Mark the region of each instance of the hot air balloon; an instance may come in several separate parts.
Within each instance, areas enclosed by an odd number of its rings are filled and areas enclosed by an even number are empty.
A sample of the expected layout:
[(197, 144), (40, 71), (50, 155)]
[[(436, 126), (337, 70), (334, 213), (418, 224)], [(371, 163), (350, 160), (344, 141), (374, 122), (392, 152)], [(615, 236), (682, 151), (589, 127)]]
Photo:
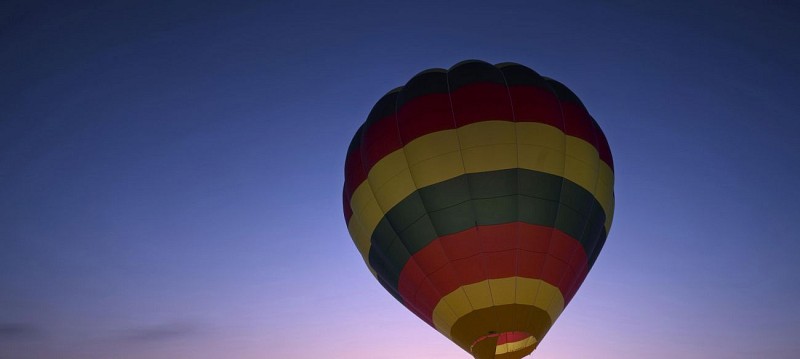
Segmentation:
[(477, 359), (513, 359), (525, 357), (536, 348), (581, 285), (600, 253), (611, 225), (614, 204), (612, 156), (605, 135), (575, 94), (562, 84), (517, 63), (492, 64), (470, 59), (446, 69), (428, 69), (381, 97), (353, 138), (346, 156), (343, 196), (344, 214), (351, 237), (368, 267), (383, 287), (412, 312)]

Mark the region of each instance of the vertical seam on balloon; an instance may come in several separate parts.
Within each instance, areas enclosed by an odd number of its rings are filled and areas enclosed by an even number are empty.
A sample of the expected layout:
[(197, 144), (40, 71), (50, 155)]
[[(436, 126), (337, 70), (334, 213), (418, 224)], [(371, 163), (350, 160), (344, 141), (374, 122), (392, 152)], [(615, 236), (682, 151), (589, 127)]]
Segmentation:
[[(598, 247), (602, 241), (603, 242), (608, 235), (605, 228), (605, 215), (603, 221), (600, 225), (601, 225), (603, 233), (596, 238), (593, 238), (594, 242), (591, 249), (586, 255), (586, 274), (588, 277), (592, 264), (591, 262), (595, 252), (600, 249)], [(569, 298), (570, 302), (578, 290), (578, 287), (586, 277), (580, 278), (576, 276), (569, 288), (570, 288)], [(597, 199), (593, 199), (590, 204), (591, 208), (589, 212), (590, 219), (587, 222), (587, 229), (592, 223), (592, 217), (594, 217), (594, 213), (597, 209), (595, 202), (599, 203)], [(597, 184), (600, 177), (598, 173), (594, 183), (594, 190), (597, 191)], [(596, 163), (599, 172), (600, 159), (599, 154)], [(597, 141), (596, 134), (592, 133), (595, 137), (595, 141)], [(607, 216), (606, 212), (602, 212)], [(602, 207), (600, 207), (601, 211)], [(587, 115), (588, 117), (588, 110)]]
[[(596, 208), (595, 203), (598, 200), (593, 196), (596, 191), (600, 163), (599, 150), (597, 150), (597, 156), (593, 157), (594, 163), (595, 180), (588, 197), (589, 203), (589, 209), (585, 224), (580, 234), (577, 239), (581, 243), (585, 243), (587, 231), (591, 226)], [(576, 275), (566, 286), (567, 293), (563, 293), (565, 302), (565, 306), (571, 300), (574, 293), (573, 286), (577, 285), (579, 275)], [(568, 268), (575, 270), (572, 266), (572, 262), (577, 251), (582, 249), (576, 247), (568, 257), (566, 261)], [(579, 101), (576, 105), (583, 110), (584, 120), (590, 120), (588, 110)], [(595, 149), (598, 149), (596, 131), (591, 131), (591, 134), (594, 139), (594, 143), (588, 143)], [(592, 254), (592, 250), (586, 251), (587, 263), (587, 267)], [(558, 281), (559, 285), (564, 279), (567, 273), (562, 273), (561, 277)], [(595, 247), (598, 241), (594, 241), (594, 245)], [(565, 154), (565, 162), (567, 158)]]
[[(591, 193), (590, 191), (591, 201), (589, 215), (594, 218), (594, 211), (601, 210), (604, 214), (603, 222), (601, 223), (602, 231), (605, 235), (596, 239), (592, 249), (587, 255), (586, 263), (587, 267), (587, 276), (591, 264), (592, 266), (591, 259), (594, 255), (595, 251), (599, 250), (598, 247), (607, 235), (607, 231), (605, 227), (605, 220), (609, 214), (599, 205), (599, 201), (594, 197), (594, 193), (597, 193), (597, 187), (600, 179), (599, 174), (602, 160), (599, 158), (599, 149), (597, 158), (596, 156), (595, 177), (595, 182)], [(591, 121), (591, 125), (593, 130), (592, 134), (595, 139), (595, 148), (599, 148), (599, 142), (600, 140), (597, 135), (598, 127), (586, 108), (584, 107), (588, 121)], [(571, 285), (570, 290), (570, 300), (572, 299), (580, 284), (576, 278)]]
[[(357, 226), (360, 228), (362, 233), (366, 233), (366, 228), (363, 224), (360, 217), (354, 209), (353, 216), (352, 214), (350, 221), (355, 221)], [(370, 248), (368, 248), (364, 254), (365, 262), (370, 271), (375, 275), (377, 280), (378, 274), (376, 270), (375, 270), (369, 262), (369, 252), (371, 249), (371, 235), (370, 238)], [(355, 238), (352, 239), (355, 241)], [(352, 205), (351, 208), (352, 210)]]
[[(548, 244), (541, 270), (540, 277), (544, 278), (544, 272), (552, 256), (551, 252), (553, 244), (553, 237), (555, 233), (556, 224), (559, 219), (561, 203), (561, 196), (564, 189), (564, 185), (566, 170), (566, 158), (567, 154), (566, 141), (566, 122), (561, 102), (555, 90), (550, 85), (547, 80), (543, 78), (543, 82), (547, 85), (551, 92), (555, 97), (557, 101), (555, 102), (558, 104), (562, 127), (562, 138), (563, 146), (562, 153), (564, 162), (562, 166), (560, 186), (559, 189), (559, 197), (556, 203), (556, 212), (554, 217), (554, 221), (550, 229), (550, 234), (548, 237)], [(534, 297), (534, 304), (541, 293), (541, 286), (539, 286)], [(552, 326), (556, 318), (551, 318), (550, 326)], [(543, 336), (549, 330), (549, 326), (542, 335)], [(543, 337), (541, 338), (535, 338), (540, 342), (542, 341)], [(530, 322), (530, 313), (526, 320)], [(566, 294), (565, 293), (561, 293), (563, 298)]]
[[(363, 224), (361, 220), (360, 209), (357, 210), (353, 207), (352, 200), (353, 193), (350, 193), (347, 203), (352, 213), (350, 218), (347, 222), (348, 227), (351, 221), (355, 221), (357, 226), (361, 229), (361, 233), (367, 233), (366, 228)], [(378, 279), (378, 273), (372, 266), (369, 262), (369, 252), (371, 248), (371, 234), (370, 237), (370, 248), (367, 248), (366, 253), (360, 253), (363, 255), (366, 265), (372, 274)], [(363, 157), (361, 149), (362, 149), (361, 143), (359, 143), (358, 150), (359, 154), (362, 158), (361, 165), (362, 169), (364, 168)], [(364, 131), (362, 131), (363, 125), (358, 129), (359, 137), (359, 142), (363, 141), (363, 135)], [(367, 181), (366, 185), (370, 187), (370, 192), (372, 192), (371, 187)], [(355, 243), (356, 238), (352, 238)], [(358, 250), (358, 246), (356, 245), (356, 246)], [(374, 198), (374, 191), (373, 196)]]
[[(593, 193), (595, 193), (598, 179), (599, 165), (599, 154), (595, 159), (595, 179), (593, 189), (588, 193), (589, 207), (588, 216), (582, 232), (578, 237), (579, 243), (584, 243), (587, 232), (591, 226), (594, 213), (597, 209), (596, 202), (598, 202)], [(572, 300), (573, 292), (573, 286), (577, 285), (578, 277), (577, 274), (566, 287), (567, 291), (564, 295), (565, 304)], [(572, 252), (567, 259), (567, 266), (575, 270), (572, 266), (572, 262), (577, 251), (582, 250), (582, 246), (580, 247), (573, 248)], [(591, 256), (591, 249), (587, 254), (587, 267)], [(595, 138), (595, 143), (591, 144), (596, 148), (597, 138), (593, 130), (592, 134)], [(564, 279), (566, 273), (564, 273), (558, 283), (560, 284)], [(589, 116), (588, 111), (582, 106), (586, 116)], [(595, 241), (593, 248), (597, 245), (597, 241)]]
[[(513, 303), (517, 304), (517, 291), (519, 288), (519, 283), (520, 278), (519, 274), (521, 239), (519, 222), (520, 218), (519, 212), (520, 212), (520, 165), (519, 160), (520, 154), (520, 150), (517, 127), (517, 121), (513, 98), (511, 95), (509, 84), (504, 72), (495, 63), (495, 68), (499, 71), (503, 79), (511, 108), (512, 116), (512, 121), (514, 125), (514, 138), (516, 150), (516, 173), (515, 177), (516, 191), (516, 221), (514, 233), (516, 241), (516, 247), (514, 250), (515, 261), (514, 276), (514, 298)], [(520, 318), (518, 317), (514, 319), (515, 323), (524, 325), (524, 322), (520, 323)]]
[[(453, 122), (453, 126), (458, 144), (458, 150), (464, 172), (466, 175), (466, 169), (458, 127), (459, 129), (458, 123), (456, 120), (455, 112), (452, 100), (452, 94), (450, 82), (450, 75), (451, 71), (449, 68), (446, 73), (446, 77), (448, 92), (448, 101), (450, 106), (451, 114)], [(486, 267), (486, 260), (483, 254), (482, 245), (478, 231), (477, 214), (473, 198), (472, 186), (469, 175), (466, 177), (470, 200), (470, 208), (472, 209), (473, 219), (475, 226), (473, 227), (476, 232), (481, 249), (482, 267), (484, 273), (484, 277), (488, 280), (488, 273)], [(461, 289), (464, 293), (471, 308), (471, 312), (475, 312), (475, 307), (472, 303), (463, 285)], [(492, 299), (492, 305), (494, 305), (493, 297)], [(456, 274), (460, 276), (460, 272)]]
[[(590, 222), (594, 216), (594, 212), (600, 209), (604, 215), (602, 226), (602, 232), (604, 235), (595, 239), (591, 250), (588, 251), (586, 261), (586, 276), (593, 264), (590, 260), (594, 257), (594, 253), (602, 248), (601, 244), (608, 235), (605, 225), (605, 220), (609, 215), (602, 207), (594, 204), (600, 202), (593, 196), (597, 191), (597, 186), (599, 182), (599, 176), (600, 166), (602, 165), (598, 150), (598, 155), (595, 160), (595, 182), (590, 195), (592, 196), (590, 205), (591, 209), (589, 212), (590, 217), (589, 220)], [(593, 146), (599, 149), (599, 139), (596, 132), (599, 131), (599, 127), (589, 113), (585, 106), (582, 106), (593, 130), (592, 134), (595, 140)], [(572, 281), (569, 287), (569, 301), (571, 301), (585, 277), (576, 276)]]
[[(567, 170), (567, 163), (569, 154), (567, 141), (568, 139), (566, 117), (564, 114), (564, 108), (562, 100), (558, 95), (554, 88), (554, 93), (555, 93), (561, 114), (563, 130), (563, 147), (564, 145), (563, 156), (564, 164), (562, 169), (561, 192), (559, 196), (558, 204), (556, 214), (556, 221), (558, 221), (561, 213), (561, 208), (563, 204), (562, 200), (563, 192), (565, 188), (565, 182), (569, 181), (566, 176)], [(555, 256), (552, 251), (552, 241), (555, 231), (552, 231), (550, 238), (550, 243), (548, 249), (548, 254), (546, 257), (546, 261), (556, 259), (554, 260), (559, 260), (558, 258), (554, 258)], [(569, 289), (567, 289), (565, 293), (561, 293), (565, 301), (569, 294)], [(576, 239), (580, 244), (581, 235), (579, 235)], [(559, 279), (556, 284), (560, 291), (558, 284), (561, 284)], [(555, 80), (548, 79), (548, 83)], [(569, 264), (567, 261), (567, 267)]]
[[(601, 242), (607, 238), (609, 229), (605, 228), (605, 220), (611, 215), (604, 212), (605, 216), (603, 219), (603, 232), (605, 233), (604, 238), (598, 238), (591, 251), (586, 261), (591, 261), (591, 258), (595, 256), (595, 252), (602, 250)], [(587, 110), (587, 116), (591, 123), (592, 127), (595, 131), (592, 132), (595, 137), (595, 143), (599, 145), (600, 140), (597, 135), (597, 132), (599, 128), (599, 125), (597, 125), (595, 120), (591, 117)], [(593, 189), (593, 193), (597, 191), (597, 185), (599, 182), (599, 171), (600, 167), (599, 150), (598, 155), (596, 171), (596, 177), (595, 184)], [(593, 267), (593, 263), (587, 263), (587, 265), (591, 264)], [(594, 208), (594, 200), (592, 204)], [(610, 208), (609, 211), (613, 211)]]
[[(397, 96), (395, 102), (395, 123), (399, 140), (401, 144), (401, 149), (413, 184), (415, 189), (419, 193), (420, 188), (416, 182), (411, 171), (411, 166), (405, 152), (405, 145), (400, 130), (397, 101), (398, 102), (401, 93), (405, 90), (405, 86), (403, 86)], [(425, 279), (431, 286), (440, 298), (445, 298), (444, 297), (437, 287), (433, 283), (427, 273), (425, 273)], [(431, 309), (431, 324), (435, 329), (439, 330), (436, 326), (433, 319), (433, 315), (435, 308), (439, 303), (437, 301)], [(420, 199), (426, 215), (430, 217), (429, 211), (420, 192)], [(406, 250), (412, 255), (409, 258), (409, 262), (414, 261), (418, 268), (422, 268), (416, 261), (413, 254), (406, 246)], [(441, 237), (431, 219), (431, 225), (437, 238)], [(417, 287), (411, 298), (412, 300), (416, 297), (419, 287)], [(442, 247), (441, 249), (447, 259), (448, 263), (451, 261)], [(452, 312), (456, 313), (448, 302), (444, 303), (449, 307)], [(443, 333), (446, 337), (451, 338), (449, 333)], [(432, 242), (439, 243), (435, 238)], [(399, 277), (398, 279), (398, 293), (399, 291)]]
[[(375, 230), (382, 220), (386, 220), (389, 226), (395, 234), (395, 238), (392, 243), (395, 241), (399, 241), (405, 247), (396, 228), (392, 224), (387, 217), (388, 210), (385, 210), (377, 199), (375, 191), (372, 185), (372, 181), (369, 175), (370, 171), (366, 167), (366, 151), (363, 145), (365, 137), (367, 133), (366, 128), (362, 134), (362, 147), (361, 145), (362, 166), (366, 174), (366, 181), (378, 207), (382, 213), (381, 219), (371, 233), (368, 233), (370, 241), (370, 250), (372, 250), (373, 245), (372, 240)], [(400, 298), (399, 287), (394, 288)], [(398, 278), (399, 280), (399, 273), (403, 270), (399, 267)], [(392, 282), (384, 278), (385, 282), (390, 283)], [(369, 253), (367, 253), (367, 261), (369, 261)], [(382, 275), (376, 271), (379, 278)], [(389, 248), (393, 247), (392, 246), (391, 242), (388, 247)], [(420, 310), (414, 306), (417, 312)], [(390, 261), (387, 259), (387, 265)], [(409, 259), (411, 256), (409, 252)], [(408, 252), (407, 247), (406, 250)]]

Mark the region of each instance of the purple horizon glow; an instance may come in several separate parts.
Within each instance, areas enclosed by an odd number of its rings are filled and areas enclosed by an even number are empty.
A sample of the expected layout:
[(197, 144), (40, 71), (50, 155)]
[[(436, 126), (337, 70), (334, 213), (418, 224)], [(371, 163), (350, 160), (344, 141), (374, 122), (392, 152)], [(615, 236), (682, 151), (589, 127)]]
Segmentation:
[(531, 359), (595, 358), (763, 358), (788, 359), (800, 357), (800, 311), (793, 309), (800, 298), (800, 242), (793, 227), (800, 221), (800, 145), (796, 83), (800, 82), (800, 8), (787, 2), (705, 1), (687, 3), (615, 1), (526, 2), (370, 2), (366, 4), (311, 2), (91, 2), (21, 1), (0, 6), (0, 359), (167, 358), (425, 358), (466, 359), (471, 357), (399, 305), (371, 276), (348, 235), (341, 208), (344, 157), (351, 137), (379, 97), (427, 67), (448, 67), (464, 59), (519, 63), (559, 80), (576, 92), (607, 134), (616, 165), (616, 212), (607, 244), (586, 281)]

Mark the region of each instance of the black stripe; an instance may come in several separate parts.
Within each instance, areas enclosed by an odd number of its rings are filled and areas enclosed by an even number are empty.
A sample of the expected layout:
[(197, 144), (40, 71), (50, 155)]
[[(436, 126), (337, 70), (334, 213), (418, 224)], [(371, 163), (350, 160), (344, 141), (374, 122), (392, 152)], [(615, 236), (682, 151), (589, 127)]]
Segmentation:
[(390, 91), (378, 100), (371, 111), (362, 127), (363, 127), (362, 133), (366, 133), (366, 132), (370, 125), (390, 115), (394, 115), (395, 111), (396, 101), (398, 94), (402, 89), (401, 86)]
[(582, 102), (575, 93), (566, 86), (560, 82), (550, 78), (545, 77), (545, 79), (556, 95), (560, 101), (565, 102), (572, 102), (576, 104), (585, 109), (585, 107)]
[(553, 90), (542, 76), (533, 70), (525, 66), (514, 63), (503, 63), (495, 65), (502, 71), (508, 86), (514, 86), (525, 85), (538, 87), (552, 92)]
[(449, 90), (451, 93), (456, 91), (461, 87), (470, 83), (483, 82), (490, 82), (505, 85), (505, 80), (501, 72), (495, 66), (483, 61), (475, 60), (467, 60), (459, 63), (450, 68), (447, 75), (448, 75)]
[(429, 69), (418, 74), (408, 81), (401, 91), (397, 101), (397, 108), (399, 109), (409, 101), (415, 98), (435, 93), (448, 93), (447, 74), (447, 70), (441, 69)]

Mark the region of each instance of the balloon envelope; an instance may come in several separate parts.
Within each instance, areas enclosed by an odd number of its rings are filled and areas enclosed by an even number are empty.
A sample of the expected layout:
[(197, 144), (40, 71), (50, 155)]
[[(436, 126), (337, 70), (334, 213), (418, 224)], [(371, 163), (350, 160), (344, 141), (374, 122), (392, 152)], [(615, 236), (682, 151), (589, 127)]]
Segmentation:
[(612, 156), (605, 136), (574, 93), (555, 80), (545, 78), (525, 66), (513, 63), (491, 64), (470, 59), (447, 69), (430, 69), (417, 74), (404, 86), (394, 89), (380, 99), (353, 138), (346, 157), (343, 197), (345, 218), (350, 234), (368, 267), (385, 289), (417, 316), (478, 359), (520, 358), (533, 352), (578, 289), (601, 251), (611, 224), (614, 204)]

